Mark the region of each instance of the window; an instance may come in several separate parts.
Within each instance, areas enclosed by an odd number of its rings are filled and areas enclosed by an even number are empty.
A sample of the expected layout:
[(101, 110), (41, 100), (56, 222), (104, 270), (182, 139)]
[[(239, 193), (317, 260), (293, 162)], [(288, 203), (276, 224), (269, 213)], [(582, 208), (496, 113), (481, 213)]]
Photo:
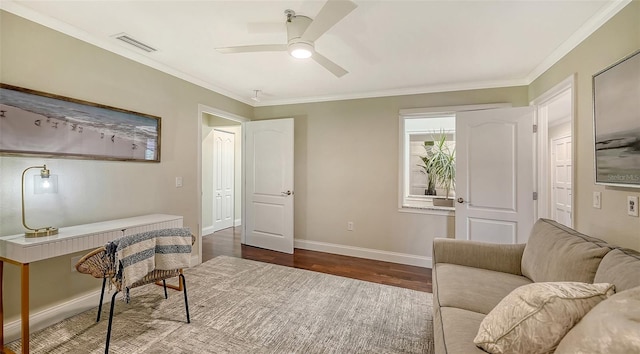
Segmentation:
[[(436, 186), (434, 195), (429, 195), (428, 173), (423, 166), (425, 166), (423, 157), (428, 157), (428, 149), (443, 138), (445, 143), (441, 146), (455, 155), (455, 121), (457, 112), (502, 108), (510, 107), (510, 104), (499, 103), (495, 104), (486, 104), (428, 108), (406, 109), (400, 110), (399, 115), (400, 151), (399, 205), (400, 211), (426, 213), (439, 213), (453, 211), (454, 207), (446, 207), (434, 206), (434, 199), (443, 198), (446, 194), (445, 189), (440, 186)], [(455, 199), (455, 183), (449, 191), (449, 197)]]
[[(439, 147), (446, 153), (455, 155), (455, 113), (436, 113), (434, 114), (424, 114), (401, 117), (403, 122), (404, 128), (402, 132), (403, 137), (402, 142), (403, 159), (402, 173), (403, 177), (402, 190), (402, 202), (401, 207), (418, 208), (434, 208), (433, 198), (444, 198), (447, 194), (446, 190), (435, 178), (435, 174), (428, 169), (433, 166), (430, 161), (434, 151)], [(455, 184), (449, 191), (449, 198), (455, 197)]]

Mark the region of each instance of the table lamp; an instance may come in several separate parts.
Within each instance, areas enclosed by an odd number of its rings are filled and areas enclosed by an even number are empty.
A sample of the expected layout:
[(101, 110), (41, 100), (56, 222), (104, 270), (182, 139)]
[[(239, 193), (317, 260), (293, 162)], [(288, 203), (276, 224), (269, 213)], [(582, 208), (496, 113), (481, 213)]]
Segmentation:
[(40, 168), (42, 169), (39, 175), (34, 176), (34, 194), (57, 193), (58, 189), (57, 180), (57, 175), (51, 175), (49, 169), (44, 165), (41, 166), (35, 166), (29, 167), (23, 171), (21, 180), (22, 186), (22, 221), (23, 225), (28, 231), (25, 232), (25, 237), (28, 238), (49, 236), (58, 234), (58, 228), (53, 227), (32, 228), (26, 225), (25, 210), (25, 175), (28, 170), (36, 168)]

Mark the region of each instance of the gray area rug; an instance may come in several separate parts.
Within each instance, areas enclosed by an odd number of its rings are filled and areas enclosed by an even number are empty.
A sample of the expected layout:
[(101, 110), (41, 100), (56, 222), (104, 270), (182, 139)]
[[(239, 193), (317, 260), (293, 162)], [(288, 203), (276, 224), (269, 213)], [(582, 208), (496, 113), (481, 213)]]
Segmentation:
[[(185, 271), (192, 324), (187, 324), (182, 293), (169, 289), (169, 299), (164, 299), (162, 287), (149, 285), (131, 290), (131, 304), (126, 304), (117, 296), (110, 349), (111, 353), (373, 353), (433, 353), (432, 294), (309, 271), (236, 258), (221, 256)], [(107, 327), (109, 304), (103, 308), (101, 323), (94, 322), (97, 308), (70, 318), (31, 335), (31, 353), (103, 353)], [(20, 353), (20, 341), (14, 341), (8, 347)]]

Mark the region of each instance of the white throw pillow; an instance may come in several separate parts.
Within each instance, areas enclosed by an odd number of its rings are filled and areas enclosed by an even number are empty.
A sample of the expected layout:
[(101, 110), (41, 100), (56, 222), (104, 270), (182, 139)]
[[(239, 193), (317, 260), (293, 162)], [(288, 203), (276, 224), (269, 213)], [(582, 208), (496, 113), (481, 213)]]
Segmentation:
[(477, 335), (474, 340), (475, 345), (491, 353), (498, 353), (539, 354), (552, 352), (568, 331), (588, 312), (601, 301), (614, 294), (614, 285), (605, 283), (597, 284), (591, 284), (575, 282), (540, 282), (518, 287), (503, 299), (482, 321)]

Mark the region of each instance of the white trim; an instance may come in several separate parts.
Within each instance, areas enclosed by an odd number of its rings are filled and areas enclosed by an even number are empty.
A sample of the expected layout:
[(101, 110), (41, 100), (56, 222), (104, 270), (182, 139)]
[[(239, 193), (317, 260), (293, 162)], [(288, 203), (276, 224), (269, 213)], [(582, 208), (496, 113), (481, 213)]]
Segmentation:
[(294, 246), (296, 248), (355, 257), (402, 264), (423, 267), (432, 268), (432, 258), (428, 257), (387, 251), (343, 245), (299, 239), (294, 239)]
[(436, 212), (430, 199), (423, 202), (416, 200), (412, 202), (407, 200), (409, 196), (409, 175), (410, 173), (408, 165), (409, 153), (409, 144), (407, 141), (407, 130), (404, 123), (408, 120), (433, 117), (448, 116), (455, 116), (459, 112), (487, 110), (492, 109), (508, 108), (512, 107), (512, 103), (490, 103), (486, 104), (425, 107), (399, 110), (399, 157), (398, 161), (399, 165), (398, 170), (398, 208), (400, 212), (443, 215), (449, 215), (449, 212)]
[[(571, 94), (571, 112), (568, 118), (571, 122), (571, 136), (576, 137), (575, 117), (576, 107), (576, 74), (574, 73), (531, 101), (529, 105), (536, 106), (538, 130), (536, 142), (537, 146), (536, 155), (536, 186), (535, 188), (538, 192), (538, 197), (536, 211), (536, 218), (551, 218), (550, 203), (551, 198), (550, 194), (549, 175), (549, 145), (548, 130), (550, 126), (548, 121), (547, 106), (561, 95), (570, 90)], [(572, 170), (571, 174), (572, 178), (572, 188), (575, 188), (576, 164), (576, 146), (573, 142), (571, 155), (572, 161)], [(573, 209), (575, 207), (576, 193), (572, 193), (571, 198), (571, 204)], [(571, 220), (572, 228), (575, 224), (573, 213)]]
[(234, 227), (237, 227), (241, 225), (241, 219), (239, 218), (237, 219), (235, 219), (234, 223)]
[(202, 230), (202, 236), (207, 235), (209, 235), (215, 232), (216, 231), (214, 226), (207, 226), (209, 227), (204, 227)]
[(254, 103), (254, 107), (274, 106), (281, 105), (311, 103), (374, 98), (436, 93), (462, 91), (478, 89), (500, 88), (522, 86), (526, 86), (530, 84), (523, 79), (514, 79), (512, 80), (503, 80), (479, 82), (472, 82), (442, 85), (433, 85), (400, 89), (384, 90), (336, 95), (319, 96), (287, 99), (263, 101), (259, 103)]
[[(197, 150), (197, 171), (196, 182), (197, 204), (198, 232), (200, 232), (200, 236), (204, 235), (205, 230), (202, 226), (202, 127), (204, 114), (214, 115), (221, 118), (241, 123), (250, 121), (250, 119), (222, 110), (202, 104), (198, 104), (198, 113), (196, 117), (197, 129), (198, 129)], [(197, 236), (198, 254), (198, 260), (202, 260), (202, 238)], [(242, 166), (242, 173), (244, 176), (244, 166)], [(244, 149), (242, 152), (244, 157)], [(242, 192), (244, 194), (244, 188)]]
[[(31, 313), (29, 317), (30, 333), (34, 333), (59, 322), (93, 308), (97, 309), (100, 299), (100, 289), (74, 298), (70, 300), (44, 309), (35, 313)], [(21, 318), (10, 322), (5, 322), (4, 327), (4, 342), (7, 343), (21, 338)], [(190, 262), (191, 267), (197, 266), (201, 263), (196, 255), (192, 255)], [(106, 288), (103, 304), (109, 303), (111, 296), (105, 296), (110, 292)], [(108, 320), (103, 316), (103, 320)], [(105, 308), (103, 305), (103, 312)]]
[[(34, 333), (56, 323), (97, 306), (100, 299), (100, 289), (80, 296), (54, 306), (47, 308), (36, 313), (31, 313), (29, 317), (30, 333)], [(4, 324), (5, 344), (21, 337), (21, 318)], [(110, 296), (104, 296), (103, 304), (110, 301)]]
[(248, 97), (244, 97), (236, 94), (228, 90), (196, 77), (192, 76), (174, 68), (156, 61), (145, 55), (129, 48), (127, 44), (121, 44), (121, 42), (113, 37), (99, 38), (75, 27), (59, 20), (42, 14), (20, 4), (16, 1), (8, 0), (2, 0), (0, 3), (0, 9), (4, 10), (77, 39), (142, 64), (212, 91), (252, 106), (252, 100)]
[(251, 106), (257, 107), (320, 102), (408, 95), (506, 87), (523, 86), (529, 85), (536, 79), (610, 19), (633, 0), (619, 0), (611, 2), (589, 20), (540, 64), (525, 77), (517, 79), (459, 83), (455, 84), (435, 85), (398, 89), (373, 91), (367, 92), (276, 100), (256, 102), (249, 97), (239, 95), (201, 79), (187, 74), (169, 66), (158, 62), (144, 55), (126, 47), (113, 38), (106, 39), (97, 37), (59, 20), (42, 14), (12, 0), (2, 0), (0, 4), (0, 9), (7, 11), (65, 34), (155, 69)]
[(407, 109), (399, 109), (399, 115), (404, 118), (418, 117), (422, 117), (426, 115), (441, 114), (454, 114), (458, 112), (481, 110), (505, 108), (513, 107), (511, 103), (491, 103), (487, 104), (463, 105), (449, 106), (427, 107)]
[(437, 215), (448, 216), (455, 217), (455, 207), (433, 207), (411, 206), (403, 206), (397, 210), (402, 213), (416, 214)]
[(541, 63), (528, 74), (526, 80), (526, 85), (529, 85), (540, 76), (559, 61), (567, 54), (581, 43), (632, 1), (633, 0), (616, 0), (604, 6), (603, 10), (599, 11), (591, 18), (563, 43), (556, 49)]

